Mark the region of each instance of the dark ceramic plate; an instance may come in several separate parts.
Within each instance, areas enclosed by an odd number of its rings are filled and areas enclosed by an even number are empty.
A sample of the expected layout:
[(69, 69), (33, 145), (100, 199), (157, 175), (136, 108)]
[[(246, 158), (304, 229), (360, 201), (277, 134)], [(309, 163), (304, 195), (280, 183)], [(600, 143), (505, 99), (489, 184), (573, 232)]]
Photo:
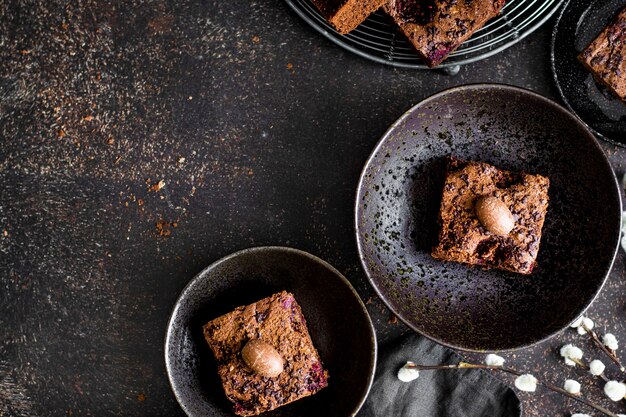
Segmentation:
[(606, 88), (596, 83), (593, 77), (577, 59), (577, 55), (595, 38), (617, 13), (621, 9), (626, 7), (626, 0), (597, 0), (592, 2), (578, 1), (570, 1), (563, 9), (558, 19), (553, 33), (552, 44), (552, 68), (554, 77), (562, 98), (569, 109), (581, 119), (602, 138), (619, 145), (626, 146), (626, 105), (610, 94)]
[(212, 264), (195, 277), (182, 292), (175, 306), (168, 325), (165, 347), (166, 367), (171, 386), (180, 405), (189, 416), (233, 416), (232, 405), (226, 398), (219, 379), (214, 358), (202, 335), (202, 326), (210, 320), (228, 312), (239, 306), (251, 303), (282, 290), (291, 291), (302, 308), (313, 341), (330, 375), (329, 386), (315, 395), (300, 400), (263, 415), (276, 417), (299, 416), (353, 416), (359, 410), (367, 395), (373, 380), (376, 358), (376, 340), (374, 330), (365, 306), (348, 281), (334, 268), (317, 257), (295, 249), (280, 247), (258, 247), (236, 252)]
[[(616, 178), (603, 152), (592, 135), (579, 120), (557, 104), (533, 92), (510, 86), (485, 84), (457, 87), (432, 96), (412, 108), (389, 128), (366, 163), (359, 182), (355, 211), (356, 232), (361, 262), (376, 292), (393, 312), (414, 330), (444, 345), (466, 350), (489, 351), (512, 349), (529, 345), (554, 335), (573, 321), (588, 307), (600, 290), (611, 268), (616, 253), (620, 231), (621, 203)], [(543, 174), (551, 178), (550, 203), (543, 231), (537, 269), (529, 276), (436, 261), (429, 255), (437, 236), (437, 217), (445, 171), (445, 158), (449, 155), (468, 160), (484, 161), (509, 170)]]

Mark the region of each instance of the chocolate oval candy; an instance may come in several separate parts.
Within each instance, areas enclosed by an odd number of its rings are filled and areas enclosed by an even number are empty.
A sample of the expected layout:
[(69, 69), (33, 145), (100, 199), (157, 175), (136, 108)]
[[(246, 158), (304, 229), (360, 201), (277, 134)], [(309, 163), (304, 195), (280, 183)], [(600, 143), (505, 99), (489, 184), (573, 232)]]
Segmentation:
[(501, 236), (507, 236), (514, 227), (515, 225), (515, 220), (510, 210), (502, 201), (495, 197), (481, 197), (476, 202), (475, 206), (476, 214), (482, 225), (491, 233)]
[(242, 358), (246, 365), (251, 368), (254, 372), (264, 376), (273, 378), (279, 375), (283, 370), (284, 361), (277, 350), (269, 344), (259, 339), (252, 339), (246, 343), (241, 352)]

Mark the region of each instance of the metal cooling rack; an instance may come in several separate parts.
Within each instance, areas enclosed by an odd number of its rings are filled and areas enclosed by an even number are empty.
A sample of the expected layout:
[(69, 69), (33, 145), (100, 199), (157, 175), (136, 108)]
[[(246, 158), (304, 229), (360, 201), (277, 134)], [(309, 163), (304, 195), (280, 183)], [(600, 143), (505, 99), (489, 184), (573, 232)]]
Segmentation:
[[(365, 58), (381, 63), (398, 67), (424, 69), (428, 68), (418, 57), (411, 45), (389, 17), (379, 10), (373, 14), (357, 28), (347, 35), (339, 35), (309, 0), (285, 0), (298, 15), (327, 38), (344, 48)], [(511, 46), (530, 34), (545, 22), (566, 0), (509, 0), (502, 10), (499, 16), (491, 20), (455, 51), (436, 68), (445, 68), (451, 73), (456, 73), (460, 65), (475, 62), (493, 55)]]

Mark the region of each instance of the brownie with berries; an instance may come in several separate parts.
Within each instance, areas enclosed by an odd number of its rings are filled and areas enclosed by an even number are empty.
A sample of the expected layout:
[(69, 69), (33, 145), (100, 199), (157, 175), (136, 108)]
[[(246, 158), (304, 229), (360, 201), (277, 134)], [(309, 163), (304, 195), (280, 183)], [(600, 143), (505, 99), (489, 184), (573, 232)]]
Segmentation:
[(386, 0), (312, 0), (313, 3), (327, 20), (339, 33), (344, 34), (348, 33), (354, 29), (366, 19), (371, 14), (383, 6)]
[(233, 410), (236, 414), (243, 416), (254, 416), (316, 393), (327, 386), (329, 376), (311, 339), (302, 310), (292, 294), (283, 291), (249, 305), (239, 307), (234, 310), (207, 323), (203, 328), (205, 338), (216, 359), (218, 371), (227, 398), (234, 403)]
[(620, 12), (586, 48), (579, 54), (578, 59), (593, 75), (598, 82), (604, 85), (617, 97), (626, 103), (626, 7), (620, 11)]
[(438, 260), (451, 261), (496, 268), (523, 274), (530, 274), (534, 268), (539, 249), (543, 226), (548, 207), (549, 179), (544, 176), (510, 172), (482, 162), (465, 161), (450, 157), (439, 212), (439, 241), (437, 246), (433, 248), (431, 255)]
[(384, 9), (393, 19), (427, 65), (433, 67), (441, 63), (453, 51), (471, 36), (474, 32), (483, 27), (487, 21), (499, 14), (501, 9), (505, 5), (505, 0), (387, 0)]

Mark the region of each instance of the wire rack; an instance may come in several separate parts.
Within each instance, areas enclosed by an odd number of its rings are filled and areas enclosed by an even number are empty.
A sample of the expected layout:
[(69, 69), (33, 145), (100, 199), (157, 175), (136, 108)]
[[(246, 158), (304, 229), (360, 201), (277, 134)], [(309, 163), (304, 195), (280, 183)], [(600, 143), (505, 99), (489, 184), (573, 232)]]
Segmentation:
[[(347, 35), (339, 35), (309, 0), (285, 0), (297, 14), (327, 38), (346, 49), (368, 59), (381, 63), (398, 67), (425, 69), (429, 68), (419, 58), (411, 45), (386, 14), (379, 10), (373, 14), (357, 28)], [(491, 56), (511, 46), (530, 34), (545, 22), (566, 0), (509, 0), (502, 10), (500, 15), (490, 21), (449, 56), (438, 68), (458, 69), (460, 65), (471, 63)]]

